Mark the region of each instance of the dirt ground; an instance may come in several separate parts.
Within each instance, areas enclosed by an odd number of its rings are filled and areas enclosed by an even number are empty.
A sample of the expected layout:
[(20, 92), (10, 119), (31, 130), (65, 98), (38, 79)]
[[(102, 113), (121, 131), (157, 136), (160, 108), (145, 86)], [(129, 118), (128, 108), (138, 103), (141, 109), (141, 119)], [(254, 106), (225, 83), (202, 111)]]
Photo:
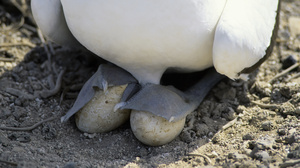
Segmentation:
[(73, 118), (65, 123), (61, 123), (59, 118), (65, 114), (72, 105), (83, 84), (97, 69), (97, 65), (91, 65), (85, 58), (86, 54), (79, 51), (69, 50), (53, 44), (52, 49), (48, 45), (44, 46), (31, 17), (26, 0), (21, 0), (11, 4), (9, 0), (1, 0), (0, 5), (0, 167), (23, 167), (27, 168), (42, 167), (70, 168), (81, 167), (244, 167), (300, 167), (300, 70), (299, 66), (300, 52), (300, 0), (284, 0), (282, 4), (281, 22), (277, 44), (271, 57), (256, 71), (251, 74), (249, 81), (234, 81), (227, 79), (219, 83), (209, 94), (196, 111), (187, 116), (186, 126), (180, 136), (170, 143), (159, 147), (153, 147), (145, 146), (136, 139), (131, 131), (129, 122), (117, 129), (108, 133), (94, 134), (84, 134), (77, 129)]

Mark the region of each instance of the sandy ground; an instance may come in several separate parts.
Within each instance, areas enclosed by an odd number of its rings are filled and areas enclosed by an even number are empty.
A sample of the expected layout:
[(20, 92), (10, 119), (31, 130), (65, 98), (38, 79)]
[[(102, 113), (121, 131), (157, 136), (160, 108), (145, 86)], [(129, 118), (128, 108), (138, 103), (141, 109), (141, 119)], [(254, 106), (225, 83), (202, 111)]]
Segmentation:
[[(170, 143), (159, 147), (151, 147), (143, 145), (134, 137), (128, 122), (119, 128), (108, 133), (96, 134), (84, 134), (77, 129), (73, 118), (68, 122), (61, 124), (59, 118), (65, 114), (72, 105), (81, 87), (97, 68), (86, 61), (85, 54), (78, 51), (68, 50), (59, 46), (53, 45), (52, 56), (48, 56), (29, 14), (28, 5), (19, 3), (18, 8), (7, 4), (8, 0), (0, 1), (0, 149), (0, 167), (63, 167), (67, 168), (84, 167), (225, 167), (300, 167), (300, 70), (299, 66), (300, 44), (300, 1), (284, 0), (282, 4), (281, 22), (277, 44), (271, 57), (256, 71), (251, 74), (248, 82), (224, 80), (215, 86), (198, 109), (187, 117), (186, 125), (180, 136)], [(42, 122), (37, 128), (30, 126), (47, 119), (51, 121)], [(285, 72), (282, 76), (277, 77), (281, 72)]]

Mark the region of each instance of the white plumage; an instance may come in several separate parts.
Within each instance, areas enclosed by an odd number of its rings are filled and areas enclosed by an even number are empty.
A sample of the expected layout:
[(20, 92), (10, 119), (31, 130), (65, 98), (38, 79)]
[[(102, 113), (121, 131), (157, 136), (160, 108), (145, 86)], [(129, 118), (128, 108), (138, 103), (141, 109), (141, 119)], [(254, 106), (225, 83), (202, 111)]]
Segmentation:
[[(253, 65), (265, 55), (265, 51), (270, 44), (271, 37), (275, 22), (278, 0), (246, 0), (242, 1), (236, 0), (151, 0), (129, 0), (125, 1), (117, 0), (73, 0), (32, 0), (32, 7), (36, 21), (46, 35), (55, 41), (68, 44), (74, 41), (73, 36), (86, 48), (103, 58), (127, 70), (142, 83), (153, 83), (158, 84), (163, 73), (169, 68), (176, 68), (183, 71), (197, 71), (205, 69), (214, 65), (218, 72), (232, 78), (237, 78), (239, 73), (245, 68)], [(65, 18), (57, 19), (59, 14), (66, 17), (67, 24), (63, 24)], [(67, 31), (66, 27), (70, 29), (72, 35)]]
[(272, 33), (276, 20), (278, 1), (276, 0), (242, 0), (244, 1), (236, 0), (228, 0), (216, 28), (213, 49), (213, 62), (217, 71), (233, 79), (238, 77), (238, 73), (242, 71), (245, 68), (250, 67), (266, 55), (266, 50), (270, 44)]
[[(73, 34), (86, 48), (99, 55), (105, 59), (123, 68), (131, 73), (142, 83), (159, 83), (161, 76), (166, 69), (170, 67), (178, 68), (190, 71), (202, 70), (212, 66), (212, 48), (215, 28), (225, 4), (225, 0), (186, 1), (178, 0), (151, 1), (145, 0), (132, 0), (124, 1), (114, 0), (106, 1), (100, 0), (87, 2), (82, 0), (61, 0), (69, 28)], [(86, 10), (90, 12), (83, 12)]]
[[(98, 87), (100, 92), (107, 90), (107, 85), (117, 90), (120, 85), (129, 84), (122, 95), (116, 95), (121, 102), (113, 102), (114, 109), (131, 109), (136, 111), (131, 114), (131, 128), (138, 128), (139, 122), (144, 126), (151, 121), (141, 122), (147, 115), (136, 120), (136, 116), (141, 114), (150, 115), (154, 122), (167, 128), (173, 127), (174, 122), (180, 121), (184, 122), (184, 117), (198, 107), (200, 103), (213, 85), (224, 77), (214, 71), (210, 71), (195, 85), (184, 92), (180, 91), (173, 87), (160, 85), (160, 80), (164, 72), (169, 69), (186, 72), (199, 71), (214, 66), (217, 71), (233, 79), (241, 77), (241, 73), (247, 71), (263, 61), (265, 56), (270, 54), (276, 32), (278, 15), (277, 11), (281, 0), (87, 0), (31, 0), (33, 14), (38, 25), (44, 34), (54, 41), (62, 45), (83, 47), (125, 70), (109, 65), (101, 65), (96, 73), (86, 82), (73, 106), (61, 120), (66, 121), (73, 115), (77, 113), (77, 125), (80, 117), (84, 118), (87, 125), (97, 124), (82, 131), (93, 132), (94, 128), (105, 132), (107, 125), (99, 126), (104, 120), (92, 122), (95, 112), (100, 118), (105, 115), (102, 110), (97, 111), (89, 110), (83, 115), (77, 111), (83, 110), (96, 94), (94, 88)], [(150, 134), (145, 142), (139, 135), (146, 135), (149, 129), (139, 129), (139, 133), (134, 132), (141, 141), (149, 145), (161, 145), (170, 141), (175, 137), (161, 136), (159, 143), (148, 143), (157, 140), (153, 134)], [(185, 124), (181, 124), (175, 132), (176, 137)], [(111, 107), (107, 114), (113, 114)], [(143, 85), (137, 84), (135, 78)], [(126, 72), (130, 72), (134, 78)], [(112, 118), (117, 120), (119, 116)], [(101, 101), (105, 102), (104, 97)]]
[(31, 3), (32, 12), (35, 20), (39, 28), (40, 28), (44, 35), (46, 35), (48, 39), (58, 44), (70, 47), (82, 47), (81, 45), (75, 38), (70, 31), (67, 25), (60, 0), (32, 0)]

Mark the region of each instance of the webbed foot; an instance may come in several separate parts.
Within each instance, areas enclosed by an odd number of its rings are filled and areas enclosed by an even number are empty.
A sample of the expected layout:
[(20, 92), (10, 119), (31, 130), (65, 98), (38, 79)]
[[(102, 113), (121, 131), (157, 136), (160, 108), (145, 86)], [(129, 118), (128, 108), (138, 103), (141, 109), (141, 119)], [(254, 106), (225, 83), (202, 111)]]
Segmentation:
[(153, 84), (146, 84), (136, 93), (125, 102), (121, 103), (120, 109), (131, 109), (139, 111), (147, 111), (156, 115), (164, 118), (170, 122), (180, 120), (193, 111), (197, 108), (214, 85), (224, 78), (226, 77), (218, 73), (214, 69), (213, 68), (206, 73), (202, 79), (197, 83), (186, 91), (184, 92), (181, 91), (172, 86), (165, 86)]
[(152, 146), (156, 146), (165, 144), (171, 141), (180, 134), (184, 126), (186, 116), (197, 108), (214, 85), (224, 78), (225, 76), (218, 74), (214, 69), (210, 69), (202, 79), (188, 90), (183, 92), (171, 86), (166, 86), (151, 84), (146, 85), (126, 102), (122, 103), (122, 106), (118, 107), (121, 109), (132, 109), (130, 120), (132, 131), (139, 140), (145, 144)]
[(128, 119), (130, 114), (130, 110), (126, 109), (122, 109), (114, 111), (115, 105), (120, 102), (122, 94), (123, 94), (125, 89), (129, 92), (130, 89), (126, 89), (129, 84), (131, 86), (137, 83), (134, 77), (130, 74), (124, 70), (118, 67), (111, 65), (107, 65), (101, 64), (97, 71), (85, 84), (81, 90), (76, 101), (73, 106), (61, 120), (63, 122), (67, 121), (70, 117), (76, 113), (76, 122), (77, 126), (81, 131), (91, 133), (102, 132), (106, 132), (116, 128), (122, 124)]

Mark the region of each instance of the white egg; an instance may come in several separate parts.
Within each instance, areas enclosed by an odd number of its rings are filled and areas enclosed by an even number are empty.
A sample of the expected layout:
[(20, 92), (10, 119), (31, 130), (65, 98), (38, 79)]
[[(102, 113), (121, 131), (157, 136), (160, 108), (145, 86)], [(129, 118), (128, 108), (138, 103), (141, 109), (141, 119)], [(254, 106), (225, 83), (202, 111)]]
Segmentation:
[(148, 112), (132, 110), (130, 118), (131, 128), (134, 134), (138, 140), (147, 145), (152, 146), (156, 146), (163, 145), (170, 142), (180, 134), (184, 126), (185, 122), (185, 118), (175, 122), (170, 122), (163, 118)]
[(89, 133), (101, 133), (110, 131), (118, 127), (128, 120), (130, 114), (130, 110), (118, 110), (114, 111), (114, 108), (117, 103), (119, 103), (122, 95), (127, 86), (128, 85), (117, 86), (109, 87), (105, 93), (103, 90), (96, 90), (95, 96), (78, 112), (76, 114), (76, 124), (79, 130)]

